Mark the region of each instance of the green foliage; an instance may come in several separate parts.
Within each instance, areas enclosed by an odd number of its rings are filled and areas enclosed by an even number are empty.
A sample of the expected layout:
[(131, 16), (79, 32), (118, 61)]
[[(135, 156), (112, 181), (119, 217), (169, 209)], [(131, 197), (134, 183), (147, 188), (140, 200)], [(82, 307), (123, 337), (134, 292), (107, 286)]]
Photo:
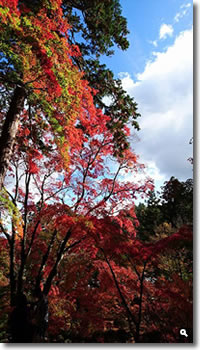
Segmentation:
[[(129, 121), (135, 129), (139, 130), (139, 125), (136, 119), (141, 115), (137, 111), (137, 105), (131, 97), (125, 92), (119, 79), (114, 79), (113, 73), (103, 64), (99, 64), (101, 63), (97, 60), (88, 59), (84, 61), (84, 69), (86, 77), (92, 87), (98, 91), (98, 94), (94, 96), (94, 101), (98, 108), (103, 109), (105, 114), (112, 118), (108, 124), (108, 128), (112, 131), (115, 141), (115, 145), (116, 153), (118, 149), (120, 155), (122, 155), (123, 151), (129, 147), (129, 143), (127, 139), (127, 135), (124, 130), (124, 127)], [(103, 99), (105, 97), (109, 97), (110, 101), (110, 105), (106, 105)]]
[[(69, 41), (74, 44), (79, 46), (82, 56), (72, 58), (75, 63), (84, 73), (92, 88), (96, 89), (98, 93), (94, 98), (95, 105), (104, 110), (106, 115), (110, 116), (111, 120), (108, 124), (108, 128), (113, 132), (115, 143), (115, 155), (122, 157), (124, 151), (129, 147), (128, 136), (123, 129), (126, 123), (130, 122), (135, 129), (139, 130), (137, 119), (140, 115), (137, 111), (137, 105), (134, 100), (123, 90), (120, 79), (115, 79), (111, 70), (107, 68), (105, 64), (101, 64), (99, 58), (101, 54), (109, 55), (113, 54), (113, 47), (116, 45), (123, 50), (127, 49), (129, 45), (127, 38), (128, 32), (126, 19), (122, 16), (122, 12), (119, 0), (105, 0), (101, 1), (95, 0), (91, 1), (89, 0), (83, 1), (79, 0), (75, 1), (64, 0), (62, 5), (64, 14), (72, 27), (70, 33)], [(109, 106), (105, 105), (102, 98), (106, 96), (111, 98)]]
[(177, 179), (171, 176), (170, 180), (165, 182), (161, 189), (162, 189), (160, 196), (156, 196), (156, 192), (151, 192), (148, 200), (146, 204), (141, 203), (136, 206), (136, 214), (140, 224), (138, 228), (138, 235), (142, 240), (146, 241), (150, 240), (156, 235), (157, 231), (163, 230), (163, 234), (165, 230), (163, 225), (168, 224), (172, 226), (172, 228), (179, 228), (183, 225), (188, 224), (188, 225), (192, 224), (193, 216), (193, 180), (188, 178), (185, 182), (181, 182)]
[[(15, 227), (16, 231), (19, 236), (22, 234), (22, 226), (23, 222), (22, 221), (22, 217), (20, 211), (12, 200), (11, 201), (6, 191), (3, 188), (0, 193), (0, 210), (2, 215), (7, 218), (11, 217), (13, 227)], [(1, 223), (1, 216), (0, 218), (0, 225)]]
[(109, 55), (113, 52), (109, 49), (115, 44), (123, 50), (127, 49), (129, 45), (127, 38), (128, 31), (127, 26), (127, 20), (122, 16), (121, 12), (122, 12), (119, 0), (105, 0), (101, 1), (95, 0), (85, 0), (84, 2), (81, 0), (64, 0), (62, 5), (64, 13), (67, 17), (71, 25), (72, 23), (72, 31), (71, 36), (73, 37), (75, 33), (80, 33), (82, 37), (81, 48), (84, 54), (90, 55), (90, 54), (98, 56), (101, 54), (105, 54)]
[(150, 194), (147, 204), (147, 205), (141, 203), (137, 206), (136, 207), (136, 215), (140, 224), (137, 230), (138, 232), (138, 236), (141, 240), (146, 241), (152, 240), (151, 239), (151, 237), (155, 235), (155, 231), (157, 226), (161, 224), (163, 221), (162, 207), (161, 206), (160, 201), (156, 196), (155, 192), (153, 190)]
[(178, 227), (184, 224), (192, 224), (193, 218), (193, 180), (189, 179), (184, 182), (180, 182), (179, 180), (174, 177), (171, 177), (170, 180), (165, 182), (162, 188), (162, 194), (161, 194), (163, 213), (167, 221), (171, 223), (174, 227)]

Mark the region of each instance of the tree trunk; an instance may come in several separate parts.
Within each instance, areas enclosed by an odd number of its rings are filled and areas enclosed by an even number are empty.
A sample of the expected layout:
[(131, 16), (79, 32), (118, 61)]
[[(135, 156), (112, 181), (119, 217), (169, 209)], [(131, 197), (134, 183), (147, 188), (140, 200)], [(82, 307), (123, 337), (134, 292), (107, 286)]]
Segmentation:
[(25, 94), (25, 90), (23, 87), (17, 86), (14, 91), (13, 97), (12, 97), (9, 109), (7, 113), (0, 138), (0, 190), (2, 189), (4, 178), (9, 165), (12, 154), (15, 141), (18, 129), (20, 114), (24, 106)]
[(142, 309), (143, 293), (143, 286), (145, 274), (146, 263), (148, 262), (146, 262), (145, 261), (144, 266), (141, 278), (140, 279), (140, 291), (139, 304), (139, 308), (138, 321), (136, 325), (136, 329), (135, 342), (138, 343), (140, 342), (140, 329), (142, 317)]

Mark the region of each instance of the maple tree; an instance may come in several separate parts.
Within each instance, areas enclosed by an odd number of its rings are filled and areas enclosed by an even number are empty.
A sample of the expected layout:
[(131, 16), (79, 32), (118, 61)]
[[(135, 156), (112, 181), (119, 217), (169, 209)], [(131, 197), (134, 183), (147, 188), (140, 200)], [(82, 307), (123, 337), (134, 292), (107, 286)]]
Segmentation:
[[(153, 190), (153, 184), (151, 178), (141, 182), (126, 181), (145, 168), (129, 146), (128, 139), (130, 132), (127, 122), (132, 114), (134, 126), (137, 115), (136, 106), (110, 74), (97, 64), (95, 72), (90, 64), (70, 38), (74, 31), (68, 23), (73, 20), (71, 8), (75, 3), (64, 1), (35, 1), (31, 4), (27, 1), (0, 1), (2, 51), (1, 56), (1, 79), (2, 103), (1, 123), (2, 127), (1, 180), (0, 257), (1, 264), (0, 291), (2, 297), (0, 327), (1, 339), (14, 342), (44, 342), (48, 327), (48, 338), (53, 342), (66, 341), (75, 342), (83, 341), (112, 342), (116, 336), (117, 341), (140, 342), (149, 331), (161, 332), (157, 320), (162, 307), (168, 321), (175, 309), (175, 302), (181, 294), (180, 312), (184, 314), (184, 309), (191, 313), (189, 252), (183, 254), (185, 261), (180, 261), (180, 266), (187, 262), (185, 270), (179, 276), (172, 265), (173, 251), (177, 245), (183, 249), (186, 242), (191, 242), (191, 227), (185, 227), (154, 242), (145, 243), (136, 238), (139, 224), (133, 204), (135, 197)], [(100, 5), (95, 1), (92, 8), (103, 12), (101, 19), (104, 24), (99, 40), (92, 36), (91, 49), (98, 46), (97, 52), (107, 52), (112, 45), (112, 38), (126, 49), (126, 23), (120, 16), (119, 2), (114, 0), (116, 17), (111, 30), (110, 39), (103, 44), (106, 27), (104, 6), (110, 2), (105, 1)], [(85, 20), (94, 35), (98, 24), (87, 6), (81, 9), (86, 14)], [(108, 94), (114, 88), (115, 102), (103, 110), (102, 97)], [(122, 35), (114, 30), (118, 18), (121, 22)], [(172, 336), (168, 325), (167, 341), (176, 341), (176, 336)], [(89, 65), (84, 74), (80, 71), (79, 62)], [(102, 72), (97, 81), (101, 85), (95, 86), (95, 77), (100, 68)], [(118, 106), (125, 104), (124, 114)], [(164, 268), (166, 259), (170, 269)], [(183, 288), (187, 288), (187, 296), (182, 292)], [(150, 330), (149, 320), (154, 320)]]
[[(1, 224), (2, 231), (8, 240), (10, 251), (10, 274), (11, 302), (15, 303), (16, 292), (18, 294), (25, 290), (28, 295), (34, 294), (34, 289), (38, 289), (42, 285), (45, 296), (50, 292), (64, 255), (78, 244), (84, 249), (91, 252), (94, 258), (98, 251), (99, 238), (93, 233), (95, 226), (102, 230), (102, 224), (108, 228), (103, 228), (108, 235), (102, 239), (106, 242), (106, 247), (110, 253), (117, 249), (121, 239), (118, 230), (115, 238), (110, 233), (113, 224), (108, 219), (118, 212), (123, 204), (138, 193), (143, 192), (152, 186), (151, 182), (141, 185), (117, 180), (121, 170), (136, 171), (138, 167), (136, 156), (129, 153), (120, 160), (116, 170), (113, 175), (104, 164), (104, 157), (112, 151), (111, 143), (106, 141), (106, 136), (110, 138), (110, 131), (108, 135), (104, 134), (105, 138), (99, 142), (92, 138), (90, 143), (85, 144), (81, 153), (72, 148), (73, 158), (70, 169), (61, 171), (56, 175), (58, 164), (54, 160), (55, 155), (52, 151), (48, 160), (35, 160), (35, 168), (30, 169), (30, 162), (24, 151), (19, 149), (12, 162), (13, 167), (7, 180), (8, 186), (12, 186), (13, 180), (9, 180), (13, 174), (15, 178), (12, 190), (8, 189), (4, 196), (4, 206), (2, 219), (6, 218), (8, 213), (12, 211), (10, 231), (6, 229), (6, 223)], [(134, 227), (126, 216), (121, 214), (122, 218), (117, 220), (133, 233)], [(9, 202), (8, 195), (12, 200), (12, 208)], [(33, 286), (33, 290), (29, 289), (31, 284)], [(21, 157), (24, 162), (19, 162)]]
[[(88, 231), (92, 224), (92, 214), (97, 216), (116, 211), (123, 202), (134, 196), (136, 192), (142, 192), (153, 184), (139, 185), (117, 181), (121, 171), (136, 171), (139, 166), (136, 155), (127, 150), (119, 157), (116, 171), (112, 174), (105, 165), (105, 157), (116, 155), (115, 148), (115, 138), (108, 125), (111, 118), (95, 108), (93, 97), (96, 93), (83, 78), (83, 74), (73, 65), (71, 57), (80, 55), (78, 47), (68, 44), (67, 37), (68, 23), (63, 19), (60, 2), (43, 3), (36, 16), (34, 11), (22, 2), (14, 1), (7, 2), (1, 1), (1, 10), (2, 62), (4, 66), (1, 77), (4, 109), (1, 118), (2, 123), (1, 144), (1, 187), (7, 170), (7, 179), (14, 179), (7, 183), (1, 194), (1, 230), (8, 242), (10, 272), (9, 270), (11, 307), (15, 306), (13, 316), (18, 314), (21, 307), (26, 315), (27, 308), (24, 291), (30, 296), (41, 287), (42, 279), (47, 278), (43, 284), (43, 294), (47, 296), (50, 291), (60, 263), (67, 249), (67, 244), (73, 236), (72, 245), (82, 240), (82, 233)], [(29, 265), (29, 260), (34, 256), (33, 262), (38, 262), (37, 255), (41, 251), (36, 277)], [(29, 284), (30, 273), (35, 277), (34, 290), (25, 290)], [(13, 339), (22, 339), (13, 325)], [(124, 133), (128, 136), (129, 129), (124, 127)], [(69, 205), (64, 197), (69, 195), (73, 198), (68, 197)], [(53, 265), (47, 263), (50, 257)], [(90, 249), (95, 245), (89, 244)]]
[[(70, 42), (69, 37), (70, 26), (63, 17), (61, 2), (36, 2), (29, 8), (26, 1), (2, 1), (1, 14), (1, 39), (2, 43), (1, 64), (2, 107), (3, 112), (1, 117), (3, 124), (0, 142), (1, 146), (0, 158), (1, 162), (0, 175), (1, 173), (0, 183), (2, 188), (3, 179), (12, 153), (18, 126), (19, 118), (24, 106), (28, 104), (31, 111), (31, 120), (38, 112), (44, 116), (38, 124), (38, 137), (44, 127), (44, 118), (54, 130), (57, 142), (62, 150), (66, 153), (68, 131), (64, 132), (64, 127), (69, 121), (73, 122), (80, 111), (87, 105), (87, 109), (91, 105), (90, 94), (92, 87), (99, 90), (97, 107), (103, 108), (102, 96), (113, 94), (116, 95), (112, 104), (107, 109), (106, 114), (111, 117), (107, 122), (114, 136), (115, 154), (120, 153), (129, 146), (124, 128), (126, 123), (132, 117), (134, 126), (138, 128), (138, 124), (134, 121), (137, 117), (136, 104), (122, 89), (120, 81), (113, 80), (113, 73), (101, 67), (96, 74), (93, 68), (84, 76), (89, 81), (91, 89), (83, 78), (83, 74), (77, 67), (77, 61), (81, 56), (79, 46)], [(105, 83), (108, 79), (109, 82), (106, 89)], [(93, 101), (96, 94), (93, 89)], [(72, 64), (76, 58), (76, 66)], [(96, 83), (91, 83), (93, 78)], [(87, 70), (85, 66), (81, 69)], [(110, 37), (115, 34), (110, 33)], [(84, 127), (80, 122), (80, 127)]]
[[(63, 134), (64, 127), (67, 123), (67, 118), (64, 120), (61, 115), (68, 112), (63, 99), (68, 97), (68, 104), (74, 105), (73, 114), (75, 116), (77, 112), (76, 108), (78, 101), (74, 94), (68, 92), (72, 85), (76, 86), (78, 93), (81, 83), (81, 79), (80, 74), (77, 69), (73, 69), (71, 61), (72, 49), (67, 45), (66, 34), (68, 27), (67, 23), (62, 20), (62, 13), (60, 9), (60, 2), (53, 2), (49, 5), (44, 3), (39, 16), (35, 18), (33, 12), (16, 1), (1, 1), (1, 31), (2, 49), (1, 60), (3, 67), (1, 76), (1, 80), (3, 96), (8, 100), (8, 93), (12, 94), (10, 98), (10, 105), (5, 104), (3, 97), (4, 106), (2, 118), (3, 123), (1, 137), (1, 187), (12, 154), (21, 114), (25, 108), (25, 104), (29, 104), (29, 110), (33, 109), (31, 118), (36, 114), (40, 114), (40, 120), (39, 127), (41, 122), (47, 120), (55, 133), (55, 138), (59, 135), (59, 142), (57, 137), (58, 146), (61, 148), (65, 145), (66, 135)], [(25, 128), (25, 135), (28, 136), (30, 130)], [(51, 12), (53, 20), (49, 17)]]
[[(98, 90), (98, 94), (94, 95), (94, 102), (97, 107), (105, 110), (105, 114), (111, 117), (108, 127), (112, 132), (114, 136), (115, 153), (122, 154), (124, 149), (129, 148), (129, 142), (124, 131), (124, 127), (128, 121), (139, 131), (138, 117), (141, 115), (137, 112), (137, 105), (133, 98), (129, 96), (122, 86), (121, 80), (115, 78), (113, 72), (104, 64), (102, 64), (100, 59), (101, 55), (111, 56), (114, 52), (115, 47), (125, 50), (130, 46), (127, 37), (129, 32), (127, 26), (127, 20), (122, 15), (122, 9), (119, 0), (106, 0), (100, 1), (96, 0), (90, 1), (91, 0), (81, 1), (65, 0), (62, 5), (64, 16), (66, 16), (71, 26), (69, 33), (69, 42), (74, 45), (78, 45), (82, 55), (78, 56), (72, 58), (74, 62), (84, 73), (85, 78), (89, 81), (90, 86)], [(104, 96), (109, 97), (109, 104), (105, 102)]]

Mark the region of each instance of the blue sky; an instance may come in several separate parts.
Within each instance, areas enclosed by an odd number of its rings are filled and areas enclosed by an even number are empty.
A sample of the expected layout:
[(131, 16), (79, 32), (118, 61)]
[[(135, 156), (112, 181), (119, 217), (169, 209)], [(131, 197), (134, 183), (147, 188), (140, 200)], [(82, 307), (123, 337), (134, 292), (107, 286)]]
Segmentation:
[[(121, 0), (122, 13), (127, 19), (130, 33), (128, 37), (130, 44), (129, 49), (125, 52), (117, 48), (115, 50), (115, 55), (111, 57), (103, 57), (103, 61), (111, 67), (116, 76), (120, 72), (124, 71), (124, 66), (136, 79), (136, 74), (141, 72), (144, 68), (147, 61), (152, 55), (152, 48), (154, 47), (151, 42), (157, 40), (159, 36), (159, 31), (162, 24), (166, 23), (173, 26), (174, 31), (172, 36), (167, 36), (165, 40), (158, 40), (158, 48), (162, 50), (167, 46), (174, 42), (174, 37), (183, 30), (191, 28), (193, 21), (192, 14), (192, 1), (176, 0)], [(185, 10), (187, 10), (186, 14), (180, 18), (178, 22), (174, 19), (178, 12), (179, 14)], [(181, 6), (189, 4), (191, 5), (189, 8), (181, 8)]]
[(192, 167), (187, 160), (192, 154), (192, 147), (189, 143), (193, 132), (193, 83), (192, 79), (193, 69), (193, 36), (192, 32), (193, 26), (193, 4), (191, 0), (121, 0), (122, 12), (128, 22), (130, 48), (126, 51), (122, 51), (116, 48), (115, 53), (112, 57), (103, 57), (102, 61), (114, 72), (116, 78), (121, 77), (124, 89), (138, 102), (138, 109), (142, 116), (139, 121), (142, 130), (136, 134), (133, 130), (131, 141), (133, 147), (147, 167), (147, 173), (154, 178), (158, 187), (173, 175), (182, 181), (193, 176)]

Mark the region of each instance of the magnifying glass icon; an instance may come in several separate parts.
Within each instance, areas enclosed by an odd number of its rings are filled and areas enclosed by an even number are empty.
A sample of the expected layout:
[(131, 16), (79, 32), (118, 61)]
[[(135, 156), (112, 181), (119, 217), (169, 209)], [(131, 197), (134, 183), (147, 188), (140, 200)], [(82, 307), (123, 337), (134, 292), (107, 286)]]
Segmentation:
[(180, 334), (186, 337), (188, 337), (188, 336), (185, 329), (181, 329), (180, 332)]

